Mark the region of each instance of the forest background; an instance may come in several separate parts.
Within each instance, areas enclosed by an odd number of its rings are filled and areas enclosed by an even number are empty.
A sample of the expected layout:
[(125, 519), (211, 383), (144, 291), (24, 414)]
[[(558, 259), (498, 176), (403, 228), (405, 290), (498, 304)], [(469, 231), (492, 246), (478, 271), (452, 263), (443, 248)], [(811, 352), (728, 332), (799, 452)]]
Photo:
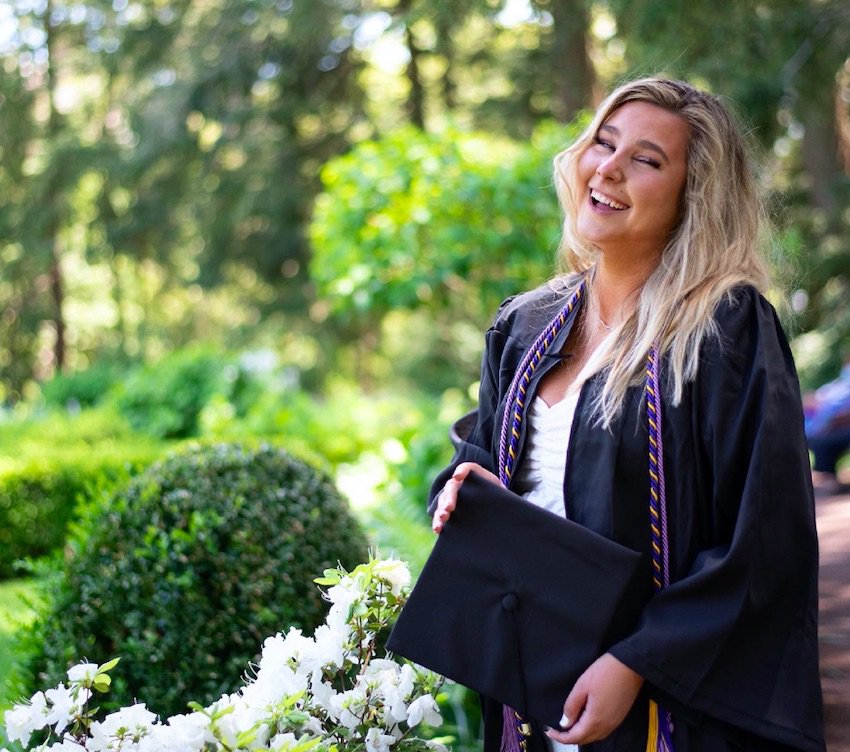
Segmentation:
[[(837, 373), (850, 341), (850, 4), (835, 0), (17, 0), (0, 8), (0, 474), (27, 474), (37, 467), (128, 460), (143, 465), (184, 439), (271, 439), (328, 470), (383, 543), (418, 561), (430, 545), (422, 507), (430, 477), (450, 453), (446, 427), (473, 405), (483, 332), (501, 299), (554, 275), (560, 219), (551, 179), (551, 157), (568, 144), (584, 114), (617, 81), (645, 73), (681, 77), (731, 99), (750, 131), (772, 217), (778, 285), (771, 295), (784, 316), (805, 389)], [(44, 511), (24, 523), (39, 528)]]

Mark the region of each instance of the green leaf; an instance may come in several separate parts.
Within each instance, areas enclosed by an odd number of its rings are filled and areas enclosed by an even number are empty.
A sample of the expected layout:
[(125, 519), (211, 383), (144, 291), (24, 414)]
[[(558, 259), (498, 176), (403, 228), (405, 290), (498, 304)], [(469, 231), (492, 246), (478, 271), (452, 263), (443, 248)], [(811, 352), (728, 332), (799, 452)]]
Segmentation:
[(99, 666), (97, 670), (97, 674), (105, 673), (109, 671), (115, 667), (119, 662), (121, 657), (117, 657)]
[(256, 739), (257, 733), (255, 729), (250, 729), (237, 735), (236, 740), (236, 747), (248, 747)]
[[(289, 752), (307, 752), (317, 746), (322, 742), (322, 738), (310, 738), (312, 739), (307, 739), (289, 748)], [(331, 748), (335, 750), (335, 747)]]
[(92, 686), (96, 691), (103, 692), (107, 692), (111, 684), (111, 677), (105, 674), (98, 674), (93, 681)]

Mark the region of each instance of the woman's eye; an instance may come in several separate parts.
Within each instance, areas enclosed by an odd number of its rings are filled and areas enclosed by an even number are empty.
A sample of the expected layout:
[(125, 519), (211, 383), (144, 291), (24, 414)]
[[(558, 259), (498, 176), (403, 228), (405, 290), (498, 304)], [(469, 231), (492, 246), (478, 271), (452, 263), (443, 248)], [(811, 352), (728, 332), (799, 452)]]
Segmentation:
[(610, 150), (614, 150), (614, 145), (610, 142), (604, 139), (597, 136), (595, 139), (595, 143), (605, 148)]
[(637, 157), (636, 160), (641, 163), (652, 167), (658, 169), (661, 163), (654, 159), (647, 157)]

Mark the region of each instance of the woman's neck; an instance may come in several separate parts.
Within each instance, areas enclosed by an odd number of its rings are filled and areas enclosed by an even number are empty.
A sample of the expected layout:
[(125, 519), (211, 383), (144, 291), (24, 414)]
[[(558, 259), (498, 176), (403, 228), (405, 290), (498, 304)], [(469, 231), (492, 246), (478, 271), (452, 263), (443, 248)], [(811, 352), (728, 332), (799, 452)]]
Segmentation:
[(590, 294), (593, 298), (595, 311), (607, 327), (615, 327), (631, 315), (641, 289), (657, 264), (657, 260), (652, 264), (639, 264), (633, 263), (619, 264), (609, 261), (603, 256), (599, 261), (592, 278)]

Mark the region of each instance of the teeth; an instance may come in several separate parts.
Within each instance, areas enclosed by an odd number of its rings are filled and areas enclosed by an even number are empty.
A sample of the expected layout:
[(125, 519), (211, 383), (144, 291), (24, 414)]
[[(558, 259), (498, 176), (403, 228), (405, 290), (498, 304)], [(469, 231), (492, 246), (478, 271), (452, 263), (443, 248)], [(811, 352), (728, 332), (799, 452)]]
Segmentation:
[(627, 206), (607, 197), (600, 193), (594, 190), (591, 190), (591, 197), (598, 202), (606, 205), (616, 210), (622, 210), (628, 208)]

